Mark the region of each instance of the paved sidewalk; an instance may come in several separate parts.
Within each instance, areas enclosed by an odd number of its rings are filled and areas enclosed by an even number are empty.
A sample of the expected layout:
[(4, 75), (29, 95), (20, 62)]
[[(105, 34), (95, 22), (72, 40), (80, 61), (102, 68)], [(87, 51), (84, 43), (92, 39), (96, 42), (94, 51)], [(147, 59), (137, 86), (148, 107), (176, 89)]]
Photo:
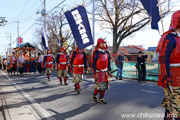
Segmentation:
[(1, 88), (0, 89), (0, 120), (5, 120), (4, 111), (3, 106), (4, 108), (3, 104), (4, 106), (3, 102), (3, 98)]
[[(0, 70), (0, 109), (0, 120), (40, 120), (41, 118), (39, 116), (20, 93), (17, 90), (13, 85), (2, 72), (2, 70)], [(3, 115), (4, 113), (5, 117), (4, 119)]]

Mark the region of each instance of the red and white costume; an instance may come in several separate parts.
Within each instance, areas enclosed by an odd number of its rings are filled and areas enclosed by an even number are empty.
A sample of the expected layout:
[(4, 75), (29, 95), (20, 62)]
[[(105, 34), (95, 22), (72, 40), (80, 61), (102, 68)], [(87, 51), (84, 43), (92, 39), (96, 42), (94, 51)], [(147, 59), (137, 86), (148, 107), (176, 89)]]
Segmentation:
[(75, 84), (75, 89), (78, 93), (79, 95), (80, 91), (80, 81), (81, 83), (83, 79), (84, 69), (86, 69), (87, 71), (88, 67), (87, 57), (84, 51), (84, 49), (80, 50), (79, 49), (77, 46), (76, 50), (71, 53), (70, 60), (70, 68), (71, 72), (73, 69), (73, 81)]
[(50, 49), (47, 50), (47, 54), (48, 55), (44, 56), (43, 66), (45, 67), (48, 80), (50, 81), (50, 76), (53, 71), (54, 63), (55, 65), (55, 60), (53, 55)]
[[(93, 99), (96, 103), (97, 101), (97, 94), (100, 93), (100, 95), (99, 102), (105, 104), (107, 103), (104, 101), (104, 97), (105, 91), (107, 89), (109, 89), (109, 84), (108, 71), (110, 74), (111, 69), (110, 64), (110, 56), (106, 49), (107, 49), (107, 45), (105, 40), (101, 39), (98, 39), (96, 48), (93, 52), (91, 59), (92, 65), (92, 70), (94, 74), (95, 84), (95, 89), (93, 95)], [(105, 43), (105, 46), (101, 47), (100, 44), (101, 43)]]
[[(165, 119), (171, 120), (173, 115), (172, 114), (178, 115), (178, 118), (175, 118), (175, 120), (180, 120), (180, 10), (172, 14), (170, 27), (169, 31), (165, 32), (162, 36), (159, 42), (157, 47), (157, 51), (155, 51), (159, 53), (159, 58), (160, 68), (159, 73), (158, 86), (164, 87), (163, 88), (165, 96), (163, 102), (162, 101), (162, 106), (165, 107)], [(169, 86), (173, 86), (171, 90)]]
[(68, 64), (68, 60), (69, 60), (68, 56), (64, 47), (62, 47), (61, 46), (60, 51), (57, 55), (56, 60), (58, 73), (57, 74), (57, 78), (59, 78), (60, 84), (61, 86), (62, 84), (62, 77), (64, 77), (64, 85), (68, 85), (67, 82), (68, 77), (69, 77), (68, 73), (67, 69), (68, 70), (67, 66)]

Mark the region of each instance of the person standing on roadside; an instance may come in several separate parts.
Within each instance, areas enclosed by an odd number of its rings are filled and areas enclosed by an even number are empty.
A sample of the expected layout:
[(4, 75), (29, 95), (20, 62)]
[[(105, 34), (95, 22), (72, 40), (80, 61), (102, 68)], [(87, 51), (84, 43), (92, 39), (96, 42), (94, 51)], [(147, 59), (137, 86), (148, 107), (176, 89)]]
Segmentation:
[(137, 59), (138, 69), (138, 82), (142, 82), (141, 81), (145, 82), (146, 76), (146, 67), (145, 63), (147, 56), (148, 55), (143, 55), (143, 52), (141, 51), (139, 51)]
[(117, 59), (117, 64), (116, 65), (118, 69), (118, 71), (116, 75), (116, 80), (123, 80), (122, 75), (123, 70), (124, 56), (124, 52), (122, 51), (119, 52), (121, 53), (117, 56), (116, 61)]
[(15, 53), (14, 51), (10, 57), (10, 71), (12, 76), (12, 72), (14, 72), (14, 76), (15, 74), (17, 62), (17, 58)]

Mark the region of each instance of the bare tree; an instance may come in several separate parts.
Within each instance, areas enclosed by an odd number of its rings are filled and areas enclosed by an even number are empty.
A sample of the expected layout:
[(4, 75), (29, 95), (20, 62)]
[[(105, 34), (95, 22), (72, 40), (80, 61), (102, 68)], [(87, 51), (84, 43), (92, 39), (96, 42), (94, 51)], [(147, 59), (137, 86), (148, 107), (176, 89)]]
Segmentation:
[[(116, 53), (122, 41), (123, 40), (127, 37), (131, 35), (141, 29), (145, 26), (150, 22), (150, 18), (145, 10), (139, 0), (96, 0), (96, 15), (98, 15), (97, 22), (98, 20), (98, 24), (101, 28), (102, 29), (109, 29), (112, 31), (113, 35), (113, 53)], [(166, 1), (162, 3), (161, 4), (167, 7), (162, 7), (162, 16), (165, 17), (172, 7), (168, 6), (171, 5)], [(173, 0), (169, 0), (170, 3)]]
[[(57, 41), (57, 37), (59, 38), (61, 45), (66, 41), (69, 39), (71, 39), (71, 35), (72, 37), (70, 30), (66, 25), (68, 24), (65, 17), (64, 12), (64, 7), (59, 8), (59, 11), (50, 12), (47, 14), (46, 27), (46, 28), (48, 32), (48, 37), (49, 43), (48, 41), (49, 47), (55, 55), (58, 52), (59, 48)], [(35, 32), (37, 38), (39, 38), (39, 36), (41, 36), (40, 30), (41, 32), (40, 28), (36, 30), (36, 34)], [(41, 24), (42, 22), (43, 24), (43, 19), (41, 19), (37, 21)], [(66, 49), (68, 49), (67, 47)], [(40, 42), (41, 44), (41, 41)]]

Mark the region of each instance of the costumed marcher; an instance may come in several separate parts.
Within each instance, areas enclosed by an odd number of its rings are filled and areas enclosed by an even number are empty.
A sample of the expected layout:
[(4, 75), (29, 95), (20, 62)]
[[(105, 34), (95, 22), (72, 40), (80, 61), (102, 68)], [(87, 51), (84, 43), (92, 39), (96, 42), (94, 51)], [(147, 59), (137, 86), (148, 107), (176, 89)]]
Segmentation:
[[(158, 86), (163, 87), (164, 94), (165, 96), (162, 103), (162, 107), (165, 107), (165, 116), (164, 120), (173, 120), (173, 116), (175, 119), (176, 120), (180, 120), (180, 9), (172, 14), (170, 26), (169, 30), (162, 35), (160, 40), (158, 44), (156, 52), (160, 53), (159, 54), (159, 60), (160, 66), (158, 82)], [(172, 86), (171, 88), (169, 87)]]
[(54, 66), (55, 64), (55, 60), (53, 55), (50, 49), (47, 50), (47, 55), (44, 56), (43, 67), (45, 67), (48, 80), (50, 81), (50, 76), (53, 71)]
[(41, 53), (38, 53), (38, 55), (36, 59), (37, 67), (37, 69), (40, 75), (43, 75), (44, 74), (43, 61), (43, 56), (42, 58)]
[(64, 77), (64, 85), (68, 85), (67, 80), (69, 76), (68, 71), (68, 66), (67, 68), (68, 64), (68, 60), (69, 60), (68, 56), (64, 47), (61, 47), (59, 53), (57, 55), (56, 60), (58, 73), (57, 74), (57, 78), (59, 78), (60, 84), (61, 86), (62, 84), (62, 77)]
[(110, 55), (107, 51), (106, 49), (108, 48), (107, 45), (106, 41), (103, 39), (99, 38), (97, 41), (97, 45), (94, 51), (93, 52), (92, 57), (91, 55), (92, 70), (94, 74), (95, 84), (95, 89), (93, 95), (93, 100), (94, 102), (98, 102), (97, 97), (98, 92), (100, 95), (99, 99), (99, 103), (106, 104), (106, 101), (105, 103), (104, 98), (105, 90), (109, 89), (109, 82), (108, 73), (111, 77), (112, 76), (111, 72), (110, 59)]
[(24, 59), (23, 51), (20, 51), (19, 56), (17, 58), (17, 68), (19, 73), (20, 71), (20, 75), (24, 74), (23, 73), (23, 69)]
[(6, 70), (6, 58), (4, 58), (2, 63), (3, 67), (3, 70)]
[(10, 72), (10, 56), (8, 56), (5, 64), (6, 66), (6, 70), (8, 73), (9, 76)]
[(121, 53), (117, 56), (116, 61), (117, 59), (117, 64), (116, 65), (118, 69), (118, 71), (116, 75), (116, 79), (119, 80), (117, 79), (122, 80), (123, 80), (122, 75), (123, 70), (124, 58), (124, 52), (122, 51), (119, 52)]
[(10, 71), (12, 76), (12, 72), (14, 72), (14, 76), (15, 74), (17, 61), (17, 58), (15, 54), (15, 53), (14, 51), (10, 57)]
[(143, 55), (143, 52), (141, 51), (139, 51), (137, 59), (137, 63), (138, 65), (137, 64), (138, 68), (137, 66), (138, 72), (138, 82), (142, 82), (141, 81), (145, 82), (146, 78), (146, 66), (145, 62), (147, 58), (147, 55)]
[(77, 47), (76, 46), (76, 50), (71, 53), (70, 60), (70, 69), (71, 73), (73, 68), (73, 82), (75, 83), (74, 87), (75, 85), (75, 92), (76, 90), (79, 95), (81, 90), (80, 87), (80, 82), (84, 81), (83, 80), (84, 68), (86, 72), (88, 69), (89, 71), (88, 65), (86, 53), (85, 54), (84, 49), (81, 49), (81, 50)]

